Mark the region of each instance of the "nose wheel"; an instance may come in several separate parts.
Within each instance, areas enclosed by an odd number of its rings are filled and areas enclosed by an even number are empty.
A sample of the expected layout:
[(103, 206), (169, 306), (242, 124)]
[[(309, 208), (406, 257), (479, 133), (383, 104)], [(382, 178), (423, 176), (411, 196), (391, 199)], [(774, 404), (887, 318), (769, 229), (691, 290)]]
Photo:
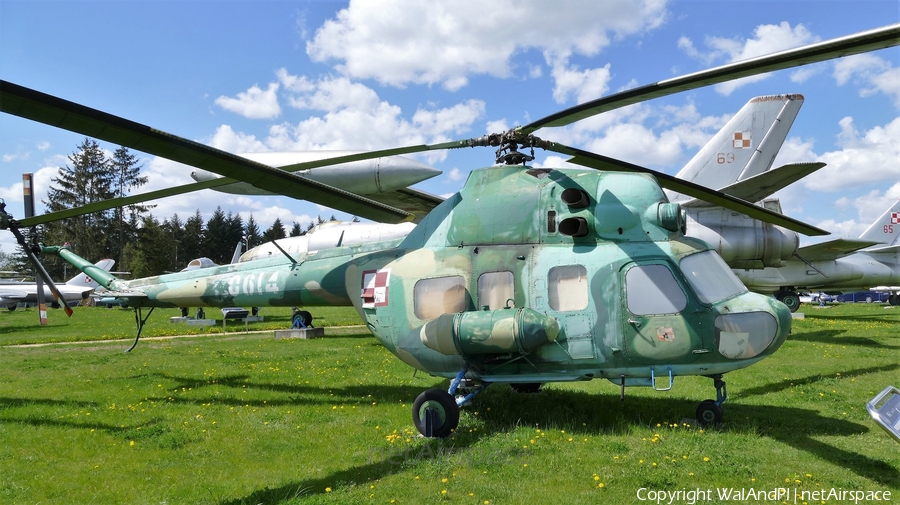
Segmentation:
[(714, 381), (717, 398), (716, 400), (708, 399), (701, 402), (696, 411), (696, 418), (698, 423), (701, 427), (714, 426), (719, 426), (722, 422), (724, 413), (722, 405), (727, 398), (727, 391), (725, 382), (720, 375), (710, 376)]

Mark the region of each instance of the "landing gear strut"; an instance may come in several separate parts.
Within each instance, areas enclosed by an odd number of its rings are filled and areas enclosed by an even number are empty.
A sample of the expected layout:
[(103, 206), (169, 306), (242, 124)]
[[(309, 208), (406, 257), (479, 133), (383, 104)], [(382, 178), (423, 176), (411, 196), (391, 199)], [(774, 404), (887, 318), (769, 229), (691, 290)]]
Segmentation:
[(448, 391), (433, 389), (427, 390), (420, 394), (415, 401), (412, 408), (412, 415), (415, 426), (422, 435), (429, 438), (442, 438), (451, 434), (456, 428), (459, 422), (460, 407), (468, 404), (477, 395), (484, 391), (489, 384), (483, 382), (466, 395), (456, 394), (459, 390), (469, 366), (467, 362), (451, 382)]
[(709, 377), (713, 379), (716, 390), (717, 400), (708, 399), (701, 402), (698, 407), (696, 413), (696, 418), (700, 427), (713, 426), (718, 426), (723, 421), (723, 410), (722, 405), (727, 398), (727, 391), (725, 382), (720, 373)]

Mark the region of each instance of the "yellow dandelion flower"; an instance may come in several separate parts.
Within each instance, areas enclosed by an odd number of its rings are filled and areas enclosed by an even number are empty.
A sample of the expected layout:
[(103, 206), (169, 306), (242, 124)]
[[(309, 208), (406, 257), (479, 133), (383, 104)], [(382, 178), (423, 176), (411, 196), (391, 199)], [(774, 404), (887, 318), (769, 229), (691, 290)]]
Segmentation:
[(705, 462), (709, 462), (710, 460), (710, 458), (708, 457), (704, 457), (703, 460)]
[(605, 486), (605, 484), (601, 482), (596, 486), (599, 488), (604, 488)]
[(441, 482), (443, 483), (447, 483), (448, 482), (448, 478), (442, 478)]
[(598, 475), (594, 475), (594, 477), (593, 477), (595, 481), (599, 481), (599, 479), (600, 479)]
[(441, 492), (442, 495), (446, 495), (448, 491), (445, 489), (444, 488)]
[(330, 487), (326, 487), (325, 491), (328, 493), (330, 493), (332, 490), (332, 488)]
[(134, 446), (135, 444), (135, 443), (132, 439), (129, 444), (130, 446)]

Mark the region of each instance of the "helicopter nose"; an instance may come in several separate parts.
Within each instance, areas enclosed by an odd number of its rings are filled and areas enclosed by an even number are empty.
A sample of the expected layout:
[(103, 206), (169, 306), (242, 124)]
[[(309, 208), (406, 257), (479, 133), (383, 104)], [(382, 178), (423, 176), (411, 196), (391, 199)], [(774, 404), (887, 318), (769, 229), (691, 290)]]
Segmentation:
[(783, 344), (791, 328), (791, 315), (786, 306), (769, 297), (752, 293), (743, 294), (741, 304), (746, 311), (719, 314), (715, 319), (716, 337), (719, 353), (726, 358), (735, 359), (746, 359), (773, 353)]

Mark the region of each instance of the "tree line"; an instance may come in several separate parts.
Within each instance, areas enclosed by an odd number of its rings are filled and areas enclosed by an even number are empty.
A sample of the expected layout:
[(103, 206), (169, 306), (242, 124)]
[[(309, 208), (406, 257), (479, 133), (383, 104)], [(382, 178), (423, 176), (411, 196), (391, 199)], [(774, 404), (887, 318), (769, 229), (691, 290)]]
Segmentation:
[[(219, 264), (229, 263), (237, 244), (242, 241), (247, 249), (268, 241), (305, 234), (316, 225), (326, 221), (320, 217), (305, 227), (294, 221), (290, 230), (278, 218), (263, 232), (251, 214), (245, 222), (240, 215), (223, 211), (219, 206), (206, 222), (199, 211), (184, 219), (177, 214), (160, 221), (149, 212), (154, 205), (136, 204), (48, 223), (35, 229), (37, 242), (55, 245), (68, 244), (75, 253), (91, 261), (109, 257), (116, 261), (115, 270), (131, 272), (133, 277), (144, 277), (183, 269), (191, 259), (206, 257)], [(131, 191), (147, 183), (147, 176), (142, 176), (138, 158), (128, 148), (120, 147), (109, 158), (96, 141), (86, 138), (68, 158), (69, 164), (60, 168), (48, 191), (47, 200), (42, 200), (49, 213), (130, 195)], [(42, 256), (41, 260), (53, 279), (64, 280), (74, 275), (69, 265), (56, 256)], [(23, 252), (20, 247), (14, 255), (0, 255), (0, 270), (31, 271)]]

